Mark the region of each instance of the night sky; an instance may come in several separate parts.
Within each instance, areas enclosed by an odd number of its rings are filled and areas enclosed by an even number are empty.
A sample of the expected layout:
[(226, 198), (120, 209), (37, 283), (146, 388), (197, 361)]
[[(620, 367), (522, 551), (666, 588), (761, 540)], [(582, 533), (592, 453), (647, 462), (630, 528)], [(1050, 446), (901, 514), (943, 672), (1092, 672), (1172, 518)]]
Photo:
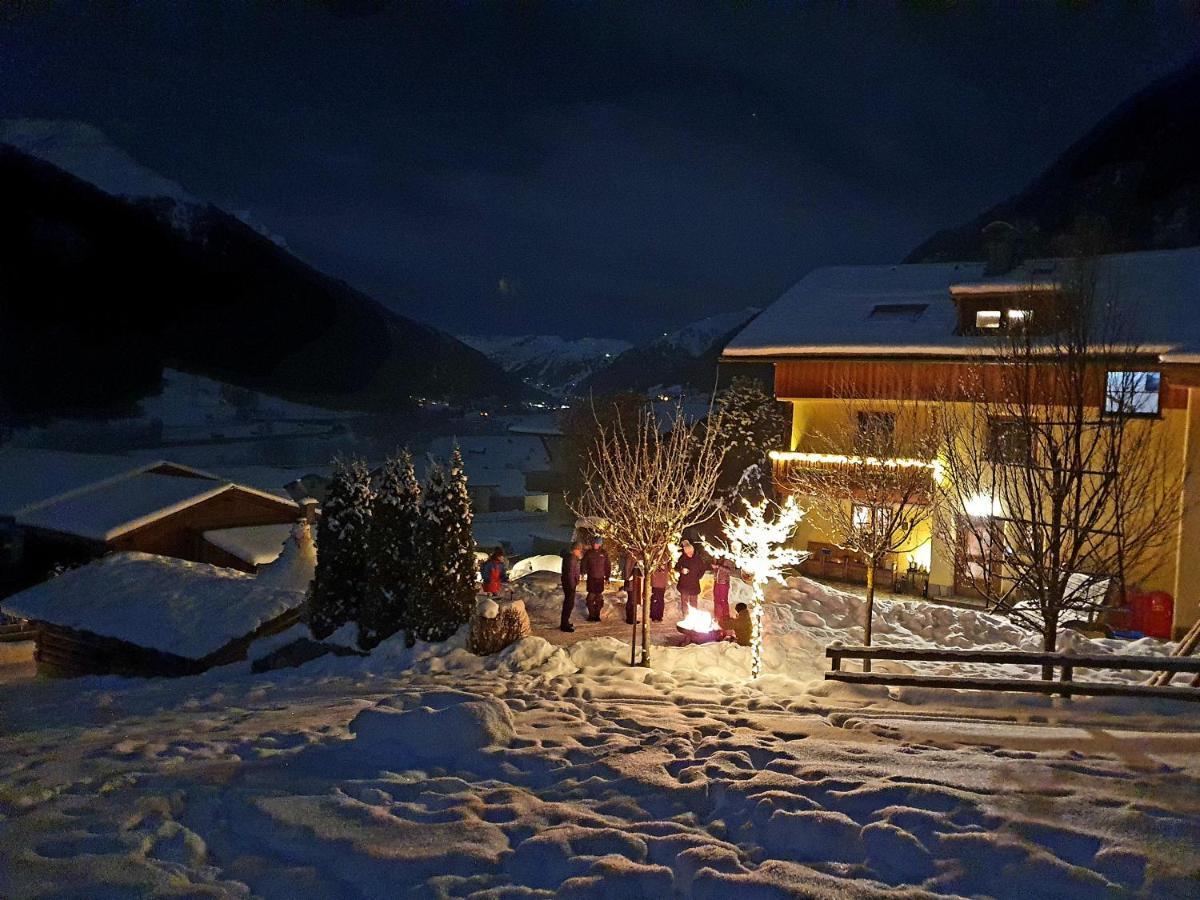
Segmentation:
[(72, 118), (93, 124), (145, 165), (230, 210), (248, 210), (307, 260), (404, 312), (452, 331), (644, 337), (716, 312), (769, 302), (810, 268), (830, 263), (896, 261), (936, 229), (959, 223), (1020, 188), (1125, 97), (1182, 63), (1200, 44), (1200, 19), (1194, 6), (1032, 4), (1014, 12), (948, 4), (767, 7), (757, 4), (658, 7), (549, 4), (410, 4), (393, 11), (369, 0), (335, 3), (0, 2), (0, 108), (0, 117)]

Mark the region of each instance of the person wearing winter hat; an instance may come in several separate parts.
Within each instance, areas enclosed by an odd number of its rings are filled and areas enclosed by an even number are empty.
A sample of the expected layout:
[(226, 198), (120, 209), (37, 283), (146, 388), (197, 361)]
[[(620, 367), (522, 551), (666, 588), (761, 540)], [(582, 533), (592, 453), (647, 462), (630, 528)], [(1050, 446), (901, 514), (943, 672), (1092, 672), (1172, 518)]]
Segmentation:
[(681, 554), (675, 566), (678, 587), (680, 594), (681, 616), (686, 616), (689, 610), (698, 607), (698, 601), (701, 590), (700, 580), (710, 567), (708, 561), (698, 553), (691, 541), (683, 540), (681, 546)]
[(574, 627), (569, 620), (574, 609), (577, 590), (577, 586), (581, 578), (581, 558), (583, 554), (583, 544), (577, 541), (563, 557), (561, 573), (561, 581), (564, 597), (561, 611), (560, 630), (567, 632), (574, 632)]

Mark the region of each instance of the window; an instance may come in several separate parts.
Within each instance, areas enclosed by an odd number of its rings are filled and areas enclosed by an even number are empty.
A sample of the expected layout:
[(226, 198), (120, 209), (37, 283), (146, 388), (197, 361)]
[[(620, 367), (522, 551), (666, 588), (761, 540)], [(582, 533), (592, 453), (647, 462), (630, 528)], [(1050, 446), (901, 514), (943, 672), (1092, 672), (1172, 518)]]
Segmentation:
[[(872, 525), (872, 508), (868, 506), (855, 504), (852, 508), (852, 527), (858, 531), (871, 531)], [(885, 532), (891, 520), (892, 510), (885, 507), (878, 507), (874, 509), (875, 514), (874, 529), (875, 533)]]
[(1024, 423), (1014, 420), (991, 420), (989, 424), (987, 454), (990, 461), (998, 463), (1017, 464), (1025, 463), (1029, 458), (1031, 450), (1031, 437), (1029, 428)]
[(892, 320), (901, 319), (911, 321), (918, 320), (928, 307), (926, 303), (893, 303), (889, 304), (875, 304), (867, 318), (878, 319), (888, 319)]
[(999, 310), (980, 310), (976, 312), (975, 321), (975, 327), (980, 330), (993, 329), (1000, 329), (1002, 322), (1002, 312)]
[(1107, 373), (1106, 393), (1104, 411), (1111, 414), (1138, 415), (1152, 416), (1159, 414), (1160, 406), (1161, 374), (1157, 372), (1149, 371), (1111, 371)]
[(1006, 313), (1006, 319), (1007, 327), (1011, 330), (1023, 330), (1029, 327), (1033, 314), (1032, 310), (1028, 309), (1009, 309), (1005, 311)]
[(869, 456), (884, 456), (892, 452), (895, 423), (894, 414), (874, 411), (857, 412), (857, 437), (856, 452)]

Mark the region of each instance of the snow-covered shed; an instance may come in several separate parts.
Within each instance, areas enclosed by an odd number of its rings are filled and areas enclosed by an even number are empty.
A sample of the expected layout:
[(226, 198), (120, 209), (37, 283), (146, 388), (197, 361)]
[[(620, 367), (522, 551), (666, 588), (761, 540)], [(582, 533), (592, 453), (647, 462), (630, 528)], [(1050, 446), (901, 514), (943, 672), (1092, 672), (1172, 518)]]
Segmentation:
[(288, 498), (224, 480), (218, 476), (165, 460), (142, 462), (124, 458), (23, 449), (0, 450), (0, 512), (8, 542), (0, 541), (9, 552), (3, 556), (9, 587), (19, 587), (37, 580), (56, 565), (79, 563), (111, 551), (139, 551), (201, 562), (212, 562), (254, 572), (254, 565), (204, 540), (204, 532), (224, 529), (291, 524), (302, 515), (298, 505)]
[(289, 627), (299, 619), (305, 598), (304, 591), (284, 588), (231, 569), (142, 553), (116, 553), (74, 569), (5, 599), (0, 606), (6, 613), (35, 622), (37, 629), (35, 656), (39, 673), (49, 675), (117, 674), (142, 676), (195, 674), (212, 666), (243, 659), (251, 641)]

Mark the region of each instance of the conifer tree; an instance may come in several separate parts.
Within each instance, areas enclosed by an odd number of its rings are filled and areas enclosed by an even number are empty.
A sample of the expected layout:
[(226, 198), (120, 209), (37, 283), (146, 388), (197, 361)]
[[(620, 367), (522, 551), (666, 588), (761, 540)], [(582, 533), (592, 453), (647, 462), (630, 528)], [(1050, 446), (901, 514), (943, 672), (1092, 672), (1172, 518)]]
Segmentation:
[(381, 641), (410, 626), (410, 598), (422, 575), (418, 553), (418, 541), (422, 514), (420, 485), (417, 480), (411, 455), (405, 451), (398, 456), (388, 459), (382, 469), (373, 500), (367, 564), (367, 587), (360, 618), (359, 645), (369, 650)]
[(369, 470), (361, 460), (337, 460), (318, 528), (317, 545), (319, 549), (310, 602), (309, 621), (312, 634), (318, 638), (327, 637), (345, 623), (358, 620), (366, 586), (366, 567), (372, 495)]
[(738, 508), (741, 500), (752, 506), (773, 495), (772, 474), (768, 451), (789, 449), (790, 416), (786, 405), (775, 400), (757, 379), (739, 375), (718, 398), (718, 407), (722, 413), (721, 436), (726, 452), (717, 488), (726, 508)]
[(427, 641), (445, 640), (469, 619), (476, 595), (476, 568), (471, 508), (464, 465), (459, 450), (455, 447), (448, 470), (440, 464), (431, 467), (422, 502), (420, 553), (421, 567), (425, 575), (421, 589), (412, 610), (412, 633), (416, 638)]

